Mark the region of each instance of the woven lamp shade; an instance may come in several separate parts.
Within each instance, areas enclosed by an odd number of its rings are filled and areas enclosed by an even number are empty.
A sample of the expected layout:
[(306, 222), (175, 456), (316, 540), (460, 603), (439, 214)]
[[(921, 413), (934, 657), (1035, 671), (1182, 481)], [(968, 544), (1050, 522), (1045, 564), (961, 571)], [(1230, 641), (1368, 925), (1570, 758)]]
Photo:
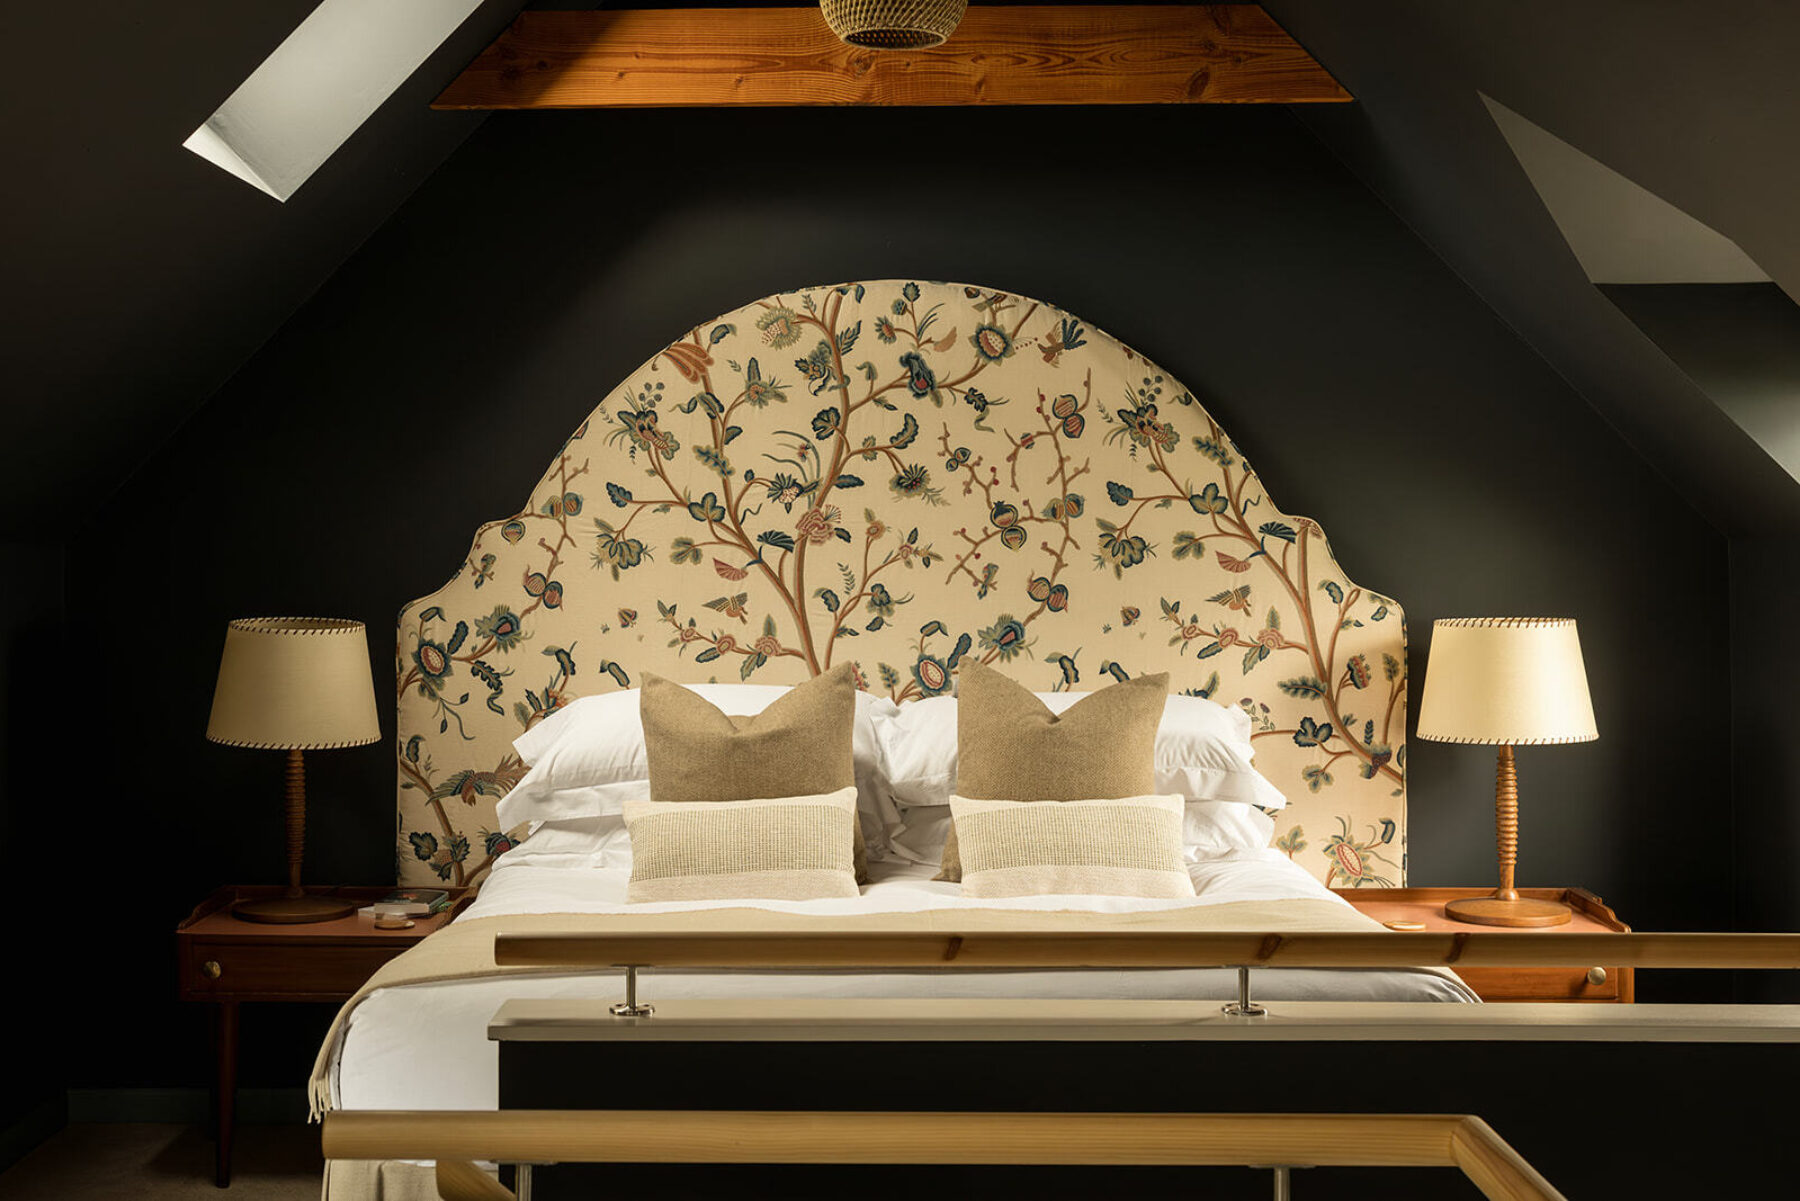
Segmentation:
[(842, 41), (859, 47), (896, 50), (924, 49), (941, 45), (951, 36), (967, 10), (967, 0), (820, 0), (820, 7), (830, 28)]
[(1535, 745), (1591, 741), (1598, 737), (1575, 620), (1554, 618), (1466, 618), (1435, 621), (1417, 731), (1419, 738), (1435, 741), (1501, 745)]
[(245, 747), (306, 750), (363, 745), (379, 740), (380, 732), (364, 624), (356, 621), (319, 618), (255, 618), (230, 621), (206, 735), (210, 741)]

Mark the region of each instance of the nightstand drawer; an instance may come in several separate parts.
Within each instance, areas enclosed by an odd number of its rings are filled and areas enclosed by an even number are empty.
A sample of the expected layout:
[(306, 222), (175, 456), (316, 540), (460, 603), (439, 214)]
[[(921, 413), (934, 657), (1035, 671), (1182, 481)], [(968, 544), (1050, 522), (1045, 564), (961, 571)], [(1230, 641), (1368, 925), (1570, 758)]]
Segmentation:
[(340, 943), (302, 943), (295, 939), (259, 944), (192, 939), (182, 941), (180, 995), (187, 1000), (254, 999), (323, 1000), (346, 999), (380, 967), (414, 944), (412, 940), (347, 945)]
[(1597, 966), (1589, 969), (1567, 968), (1474, 968), (1453, 970), (1485, 1001), (1616, 1001), (1620, 999), (1624, 970), (1614, 966)]

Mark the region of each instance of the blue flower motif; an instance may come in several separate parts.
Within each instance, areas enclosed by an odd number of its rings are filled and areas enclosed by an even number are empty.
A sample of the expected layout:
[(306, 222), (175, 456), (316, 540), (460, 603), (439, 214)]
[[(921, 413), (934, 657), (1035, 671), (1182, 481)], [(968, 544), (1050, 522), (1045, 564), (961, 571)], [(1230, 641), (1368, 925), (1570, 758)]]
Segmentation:
[(934, 372), (919, 353), (915, 351), (910, 351), (900, 356), (899, 363), (908, 373), (907, 387), (912, 396), (922, 398), (929, 397), (941, 407), (942, 402), (938, 390)]
[(761, 373), (760, 366), (756, 358), (752, 357), (746, 362), (744, 400), (756, 408), (763, 408), (773, 401), (785, 402), (787, 398), (779, 382), (772, 377), (765, 381)]
[(928, 697), (939, 695), (949, 690), (952, 678), (950, 671), (942, 661), (931, 656), (921, 656), (912, 668), (912, 673), (923, 695)]
[(1024, 624), (1009, 614), (1002, 614), (993, 626), (978, 632), (979, 646), (996, 651), (1001, 662), (1011, 660), (1025, 647), (1026, 631)]
[(970, 340), (980, 358), (989, 363), (995, 363), (1009, 356), (1013, 349), (1010, 336), (1000, 327), (990, 324), (984, 324), (977, 327)]
[(791, 310), (784, 308), (774, 308), (759, 317), (756, 324), (763, 335), (765, 343), (772, 348), (779, 349), (792, 345), (799, 340), (802, 330), (799, 316)]
[(523, 637), (520, 619), (512, 610), (503, 605), (496, 607), (489, 616), (475, 619), (474, 625), (477, 633), (484, 637), (493, 639), (499, 650), (510, 651)]
[(890, 488), (898, 495), (909, 498), (927, 494), (929, 490), (929, 472), (924, 466), (917, 464), (907, 464), (890, 481)]
[(421, 639), (411, 656), (420, 673), (420, 688), (422, 693), (434, 697), (451, 671), (452, 663), (445, 647), (437, 642)]

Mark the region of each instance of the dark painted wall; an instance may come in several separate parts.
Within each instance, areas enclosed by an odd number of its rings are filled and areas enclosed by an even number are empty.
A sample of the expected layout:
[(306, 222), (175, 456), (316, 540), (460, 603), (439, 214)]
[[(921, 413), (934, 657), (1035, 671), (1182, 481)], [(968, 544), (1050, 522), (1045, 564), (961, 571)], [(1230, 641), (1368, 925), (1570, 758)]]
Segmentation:
[[(681, 330), (759, 295), (805, 283), (891, 275), (965, 279), (1045, 297), (1118, 333), (1192, 386), (1251, 456), (1284, 508), (1320, 519), (1355, 579), (1402, 599), (1413, 622), (1415, 681), (1433, 616), (1500, 613), (1567, 614), (1581, 619), (1603, 739), (1591, 746), (1522, 751), (1525, 882), (1588, 884), (1644, 928), (1714, 923), (1728, 862), (1698, 847), (1674, 870), (1663, 851), (1692, 813), (1690, 786), (1729, 734), (1724, 704), (1666, 702), (1728, 694), (1724, 624), (1699, 616), (1725, 610), (1723, 543), (1543, 363), (1283, 111), (780, 112), (498, 115), (80, 533), (70, 571), (71, 626), (93, 641), (86, 669), (131, 685), (127, 719), (83, 734), (95, 801), (90, 873), (141, 882), (144, 900), (116, 918), (118, 961), (95, 971), (143, 1023), (173, 1024), (166, 1040), (102, 1028), (70, 1057), (74, 1085), (201, 1084), (204, 1026), (171, 1002), (169, 930), (195, 899), (219, 882), (278, 879), (281, 861), (279, 756), (207, 745), (201, 737), (226, 619), (256, 613), (343, 614), (369, 622), (382, 672), (394, 612), (453, 572), (477, 523), (514, 510), (566, 434), (618, 380)], [(1482, 882), (1492, 876), (1490, 753), (1415, 742), (1411, 852), (1416, 883)], [(386, 746), (311, 755), (311, 880), (378, 881), (392, 878), (392, 775)], [(246, 1084), (298, 1082), (325, 1013), (257, 1009), (246, 1017)], [(1679, 562), (1680, 605), (1658, 593)]]
[[(1795, 862), (1800, 850), (1800, 806), (1794, 802), (1800, 779), (1800, 700), (1794, 680), (1800, 668), (1800, 623), (1795, 620), (1796, 597), (1800, 597), (1800, 535), (1791, 531), (1732, 539), (1730, 546), (1732, 657), (1732, 735), (1735, 911), (1740, 929), (1790, 933), (1800, 928), (1800, 873)], [(1800, 983), (1791, 972), (1741, 974), (1739, 999), (1762, 1002), (1800, 1003)]]
[[(91, 847), (82, 837), (81, 794), (53, 777), (66, 761), (66, 729), (78, 706), (68, 688), (86, 669), (71, 665), (63, 622), (64, 549), (54, 542), (0, 542), (0, 561), (8, 581), (0, 590), (0, 846), (7, 849), (8, 896), (21, 912), (52, 920), (56, 906), (71, 894), (71, 863), (79, 863)], [(0, 1170), (60, 1121), (65, 1076), (63, 1006), (44, 1003), (68, 957), (34, 938), (14, 942), (10, 986), (0, 990), (0, 1028), (29, 1034), (12, 1038), (6, 1054), (5, 1087), (0, 1089)], [(21, 976), (37, 986), (19, 987)]]
[[(1795, 598), (1800, 595), (1800, 525), (1785, 510), (1750, 506), (1740, 515), (1728, 547), (1731, 639), (1731, 804), (1734, 852), (1734, 912), (1741, 929), (1777, 931), (1800, 930), (1800, 877), (1792, 860), (1800, 842), (1800, 692), (1793, 683), (1800, 666), (1800, 624), (1794, 621)], [(1789, 473), (1800, 470), (1800, 310), (1776, 285), (1767, 284), (1606, 286), (1601, 290), (1727, 414), (1744, 426)], [(1791, 973), (1743, 973), (1738, 986), (1742, 999), (1800, 1002), (1800, 981)]]

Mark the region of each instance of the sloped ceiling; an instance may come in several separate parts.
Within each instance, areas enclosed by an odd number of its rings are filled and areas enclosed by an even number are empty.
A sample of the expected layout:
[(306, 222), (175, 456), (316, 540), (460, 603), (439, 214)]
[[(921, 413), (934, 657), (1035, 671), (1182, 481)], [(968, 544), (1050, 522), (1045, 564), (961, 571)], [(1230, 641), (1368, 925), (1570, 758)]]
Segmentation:
[(127, 0), (91, 0), (77, 8), (56, 4), (13, 5), (7, 31), (15, 52), (0, 79), (0, 109), (9, 117), (7, 186), (0, 188), (6, 318), (0, 325), (5, 373), (8, 467), (0, 476), (0, 519), (12, 537), (43, 537), (51, 517), (107, 492), (206, 399), (477, 125), (480, 115), (430, 112), (429, 98), (513, 16), (515, 0), (486, 4), (285, 208), (180, 147), (182, 142), (309, 12), (313, 0), (192, 0), (152, 6)]
[(1735, 243), (1613, 169), (1484, 95), (1482, 99), (1591, 282), (1598, 284), (1696, 284), (1768, 282), (1768, 276)]
[[(13, 117), (12, 187), (0, 190), (0, 216), (9, 231), (5, 349), (11, 464), (0, 480), (0, 512), (13, 535), (42, 532), (47, 512), (112, 484), (180, 424), (468, 136), (479, 115), (430, 112), (426, 103), (517, 11), (517, 0), (486, 3), (284, 208), (180, 148), (180, 143), (310, 11), (310, 0), (191, 0), (163, 6), (96, 0), (82, 7), (78, 39), (66, 7), (29, 6), (13, 16), (14, 45), (69, 51), (21, 53), (0, 81), (0, 102)], [(1264, 6), (1362, 101), (1300, 110), (1303, 120), (1658, 468), (1722, 529), (1800, 521), (1800, 488), (1589, 283), (1485, 108), (1480, 92), (1591, 154), (1737, 242), (1788, 294), (1800, 296), (1800, 154), (1800, 76), (1787, 60), (1800, 38), (1800, 7), (1783, 0), (1734, 0), (1699, 13), (1687, 0), (1590, 0), (1556, 7), (1502, 0), (1266, 0)]]
[(1487, 111), (1481, 93), (1581, 149), (1735, 242), (1790, 296), (1800, 295), (1800, 157), (1793, 152), (1800, 126), (1800, 74), (1791, 69), (1792, 48), (1800, 43), (1800, 7), (1782, 0), (1733, 0), (1701, 9), (1678, 0), (1587, 0), (1569, 5), (1518, 4), (1512, 0), (1361, 0), (1271, 0), (1265, 5), (1361, 102), (1332, 112), (1299, 110), (1301, 118), (1716, 525), (1731, 534), (1800, 527), (1800, 486), (1590, 283)]

